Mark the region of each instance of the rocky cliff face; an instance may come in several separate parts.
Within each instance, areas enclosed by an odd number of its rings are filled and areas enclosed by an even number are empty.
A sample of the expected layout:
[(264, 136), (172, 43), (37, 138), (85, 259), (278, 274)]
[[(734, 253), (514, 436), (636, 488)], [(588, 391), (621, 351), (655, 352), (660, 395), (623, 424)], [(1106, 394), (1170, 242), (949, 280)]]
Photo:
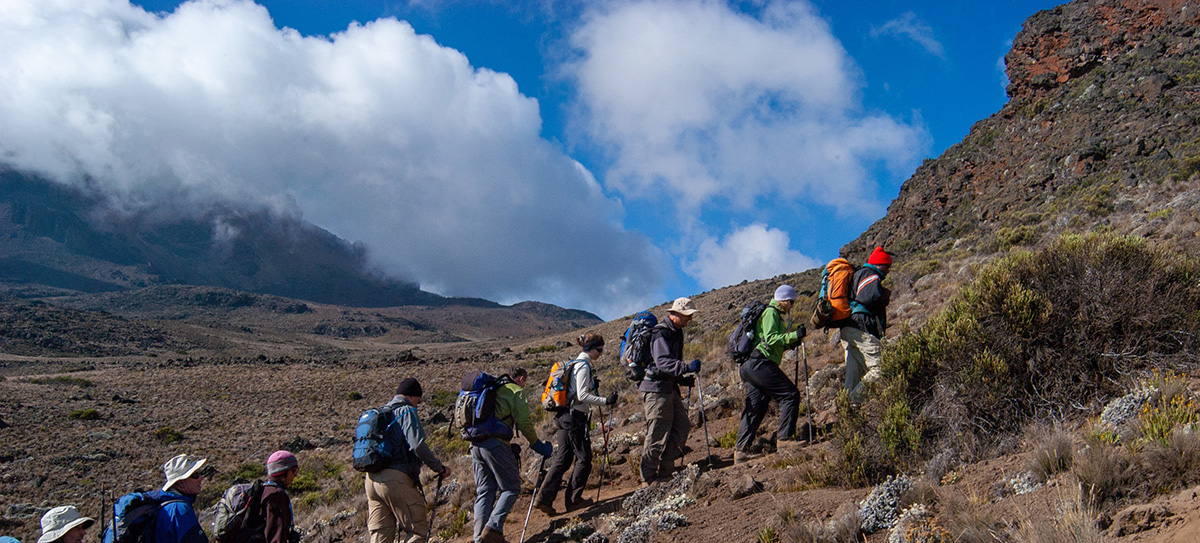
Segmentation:
[(1081, 0), (1029, 17), (1006, 58), (1010, 101), (998, 113), (977, 123), (966, 138), (935, 160), (927, 160), (904, 185), (885, 216), (842, 251), (857, 258), (879, 243), (895, 250), (906, 263), (920, 262), (925, 271), (982, 255), (992, 255), (1067, 232), (1105, 229), (1173, 242), (1188, 250), (1199, 247), (1200, 163), (1200, 4), (1181, 0)]

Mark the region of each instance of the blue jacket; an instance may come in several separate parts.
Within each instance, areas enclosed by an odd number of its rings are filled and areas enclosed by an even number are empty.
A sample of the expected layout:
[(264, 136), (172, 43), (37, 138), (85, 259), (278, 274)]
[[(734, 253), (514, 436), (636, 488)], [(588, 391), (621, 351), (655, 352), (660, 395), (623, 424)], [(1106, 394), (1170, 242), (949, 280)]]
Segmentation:
[(193, 505), (195, 498), (168, 491), (171, 500), (179, 500), (161, 506), (155, 519), (153, 543), (208, 543), (208, 539), (200, 525)]

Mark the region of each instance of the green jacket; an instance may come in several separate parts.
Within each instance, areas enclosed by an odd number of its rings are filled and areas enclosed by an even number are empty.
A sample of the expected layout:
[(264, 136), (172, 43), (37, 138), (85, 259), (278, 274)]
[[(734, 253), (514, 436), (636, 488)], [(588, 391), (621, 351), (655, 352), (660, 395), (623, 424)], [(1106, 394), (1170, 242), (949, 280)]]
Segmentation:
[(778, 301), (772, 300), (762, 314), (756, 326), (756, 337), (760, 338), (757, 348), (761, 354), (775, 363), (779, 364), (785, 351), (800, 340), (796, 331), (788, 331), (781, 317)]
[(529, 408), (524, 389), (515, 383), (507, 383), (498, 390), (496, 398), (495, 416), (514, 430), (514, 435), (518, 433), (523, 434), (531, 445), (539, 440), (530, 417)]

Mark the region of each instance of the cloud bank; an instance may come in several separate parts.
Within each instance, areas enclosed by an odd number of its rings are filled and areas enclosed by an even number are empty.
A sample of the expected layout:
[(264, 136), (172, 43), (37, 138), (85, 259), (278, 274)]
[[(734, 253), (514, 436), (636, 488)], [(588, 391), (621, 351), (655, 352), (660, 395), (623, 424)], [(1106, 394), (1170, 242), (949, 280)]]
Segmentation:
[(735, 284), (743, 280), (758, 280), (814, 268), (823, 264), (789, 248), (790, 240), (787, 232), (756, 223), (730, 233), (722, 240), (707, 238), (701, 242), (696, 257), (685, 266), (688, 273), (695, 277), (703, 288), (710, 289)]
[[(658, 199), (674, 207), (689, 248), (701, 251), (688, 268), (700, 282), (712, 287), (762, 275), (761, 271), (740, 268), (742, 259), (732, 258), (739, 240), (754, 230), (761, 239), (770, 231), (776, 244), (783, 232), (758, 226), (743, 230), (718, 243), (694, 232), (714, 229), (697, 216), (727, 222), (727, 212), (747, 214), (782, 203), (801, 207), (820, 206), (839, 216), (871, 220), (883, 214), (885, 203), (880, 179), (910, 173), (928, 139), (923, 129), (878, 112), (864, 111), (861, 104), (862, 74), (826, 24), (808, 2), (769, 1), (753, 12), (739, 11), (725, 2), (664, 0), (615, 3), (591, 11), (569, 37), (575, 56), (563, 65), (564, 76), (574, 83), (580, 130), (612, 159), (605, 176), (606, 186), (628, 198)], [(792, 264), (813, 260), (793, 256)], [(775, 250), (792, 254), (786, 245)]]
[(159, 209), (165, 214), (189, 213), (213, 202), (235, 202), (297, 214), (345, 239), (365, 242), (376, 265), (441, 294), (485, 297), (503, 302), (537, 299), (612, 315), (635, 309), (658, 297), (666, 271), (662, 256), (644, 236), (622, 229), (623, 207), (604, 193), (588, 171), (540, 136), (538, 102), (521, 94), (510, 76), (472, 67), (465, 56), (415, 32), (407, 23), (385, 18), (323, 38), (277, 28), (264, 7), (241, 0), (196, 0), (165, 16), (150, 14), (124, 0), (7, 0), (0, 4), (0, 144), (0, 162), (50, 175), (61, 182), (87, 183), (111, 196), (115, 206), (132, 210)]

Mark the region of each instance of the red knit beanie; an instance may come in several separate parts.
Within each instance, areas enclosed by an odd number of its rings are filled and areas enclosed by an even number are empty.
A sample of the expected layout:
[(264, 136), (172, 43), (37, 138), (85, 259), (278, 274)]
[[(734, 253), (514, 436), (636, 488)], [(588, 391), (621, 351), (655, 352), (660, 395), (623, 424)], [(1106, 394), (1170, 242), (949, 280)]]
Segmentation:
[(868, 258), (867, 263), (873, 265), (892, 265), (892, 257), (881, 247), (877, 246)]

